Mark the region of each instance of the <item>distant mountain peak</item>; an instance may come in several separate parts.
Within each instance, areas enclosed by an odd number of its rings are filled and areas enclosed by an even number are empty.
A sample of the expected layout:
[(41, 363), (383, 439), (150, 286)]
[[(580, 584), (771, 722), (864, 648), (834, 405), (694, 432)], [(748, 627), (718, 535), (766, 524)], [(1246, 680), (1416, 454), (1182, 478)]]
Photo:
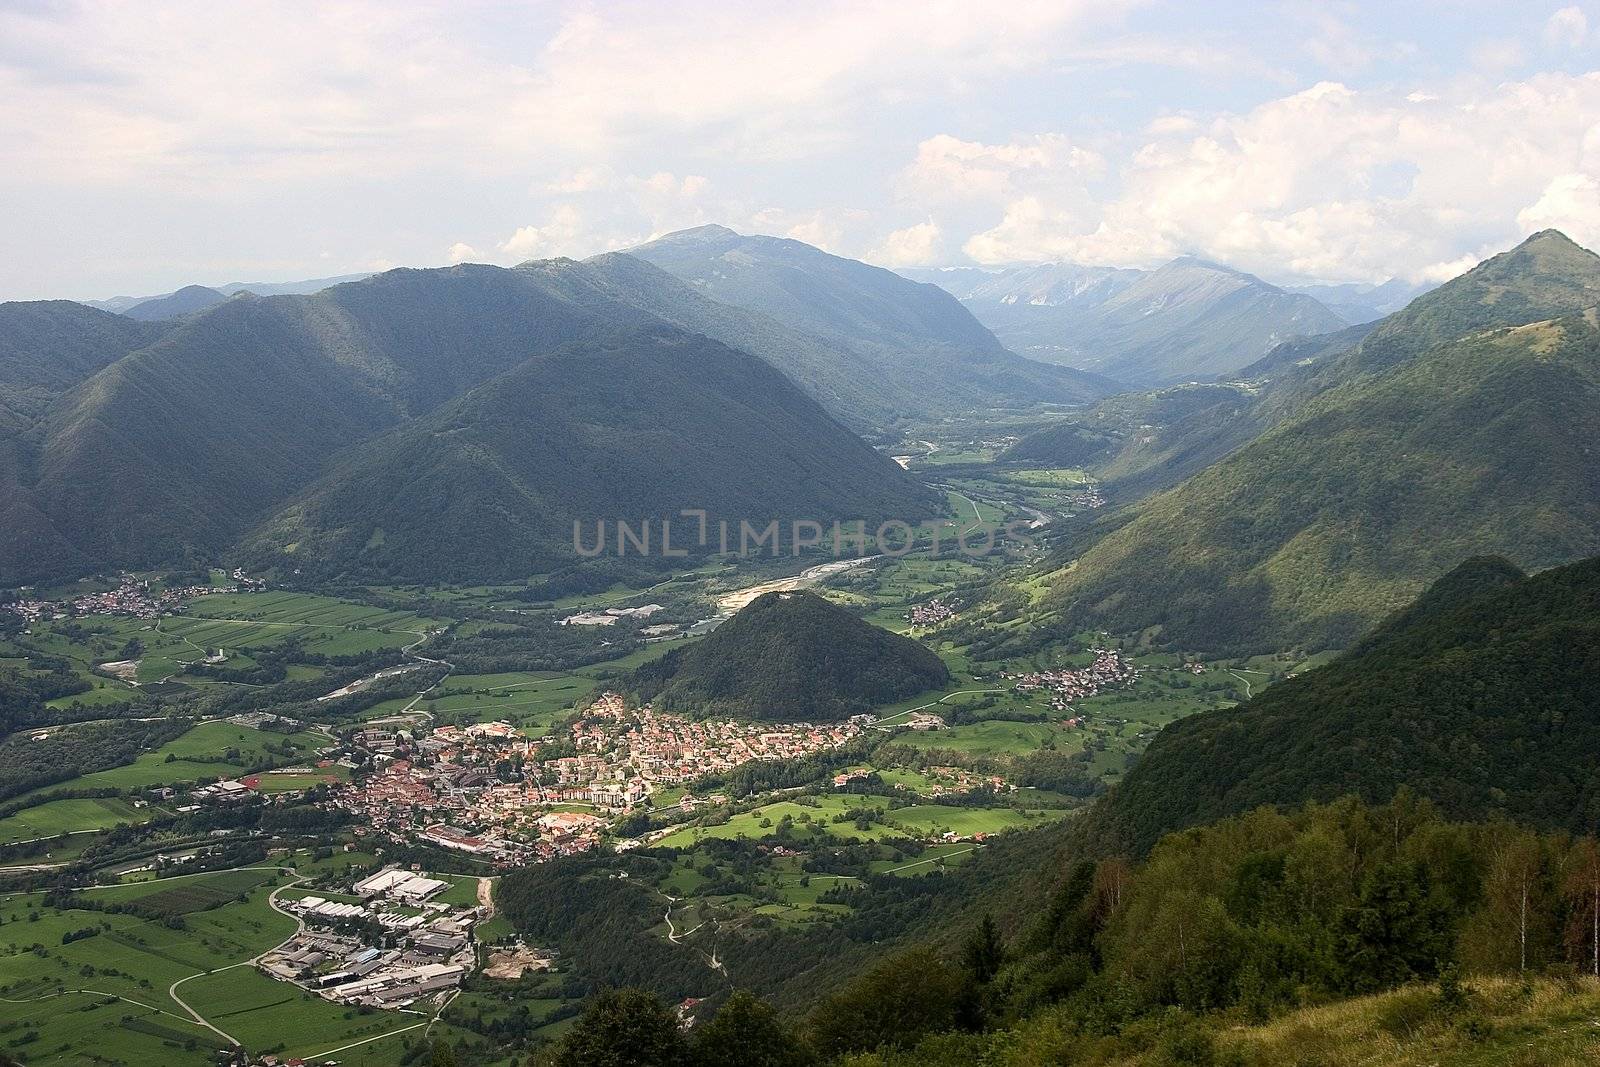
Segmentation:
[(1186, 254), (1177, 257), (1156, 270), (1156, 274), (1163, 270), (1184, 269), (1203, 269), (1260, 281), (1261, 280), (1245, 272), (1218, 262), (1193, 254)]
[(649, 243), (674, 241), (678, 242), (716, 240), (741, 237), (742, 235), (728, 227), (718, 224), (706, 224), (701, 226), (670, 232)]

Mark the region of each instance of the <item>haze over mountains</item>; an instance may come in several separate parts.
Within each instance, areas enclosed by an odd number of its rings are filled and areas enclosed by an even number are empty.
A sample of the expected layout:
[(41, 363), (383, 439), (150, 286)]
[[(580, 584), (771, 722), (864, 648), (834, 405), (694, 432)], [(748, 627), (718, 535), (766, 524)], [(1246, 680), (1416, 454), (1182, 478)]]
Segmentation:
[(1382, 322), (1346, 350), (1288, 370), (1253, 398), (1246, 424), (1268, 426), (1248, 444), (1169, 491), (1144, 500), (1060, 573), (1053, 597), (1072, 625), (1096, 625), (1127, 633), (1154, 627), (1163, 640), (1200, 648), (1339, 647), (1466, 557), (1493, 551), (1539, 568), (1600, 552), (1600, 484), (1593, 452), (1600, 435), (1600, 333), (1593, 308), (1600, 302), (1600, 257), (1547, 230), (1417, 300)]
[(1328, 333), (1360, 321), (1367, 308), (1344, 316), (1304, 292), (1291, 292), (1229, 267), (1186, 256), (1152, 271), (1079, 266), (1068, 263), (1033, 265), (992, 272), (972, 269), (905, 271), (907, 275), (946, 287), (1012, 350), (1032, 358), (1078, 367), (1135, 386), (1159, 386), (1183, 381), (1208, 380), (1240, 370), (1289, 338)]
[[(795, 240), (741, 235), (722, 226), (707, 226), (670, 235), (630, 250), (630, 254), (656, 265), (717, 302), (759, 313), (805, 335), (838, 355), (828, 383), (813, 388), (837, 393), (843, 406), (881, 423), (901, 419), (917, 411), (970, 414), (976, 409), (1079, 402), (1116, 393), (1120, 387), (1095, 375), (1018, 357), (942, 289), (904, 279), (891, 271), (831, 255)], [(792, 373), (804, 385), (807, 373)]]
[(141, 305), (159, 307), (158, 301), (165, 301), (191, 290), (208, 290), (226, 297), (242, 292), (249, 292), (259, 296), (284, 295), (307, 295), (335, 285), (371, 277), (369, 272), (330, 277), (298, 280), (287, 282), (232, 282), (216, 286), (190, 285), (174, 292), (147, 296), (119, 296), (103, 300), (80, 301), (88, 306), (119, 313), (127, 313)]

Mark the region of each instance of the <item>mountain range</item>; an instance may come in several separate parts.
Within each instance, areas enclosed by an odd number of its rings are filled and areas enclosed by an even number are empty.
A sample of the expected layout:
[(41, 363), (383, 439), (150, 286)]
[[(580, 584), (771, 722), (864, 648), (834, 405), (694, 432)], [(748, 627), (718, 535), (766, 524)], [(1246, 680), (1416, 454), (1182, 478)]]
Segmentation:
[[(637, 518), (705, 506), (752, 519), (921, 517), (938, 504), (932, 492), (866, 445), (775, 368), (833, 356), (826, 347), (774, 321), (712, 300), (641, 260), (611, 255), (585, 264), (550, 260), (513, 269), (469, 265), (433, 270), (398, 270), (306, 295), (262, 297), (244, 293), (170, 322), (148, 323), (66, 302), (0, 305), (0, 485), (5, 488), (0, 582), (211, 558), (246, 546), (256, 562), (283, 562), (316, 574), (347, 569), (420, 579), (482, 568), (483, 577), (527, 574), (570, 547), (570, 519), (584, 513)], [(922, 297), (921, 287), (905, 283), (870, 307), (893, 319), (896, 296)], [(962, 343), (983, 332), (950, 300)], [(693, 325), (760, 350), (766, 361), (693, 330)], [(914, 309), (877, 332), (891, 334)]]
[(1249, 274), (1193, 257), (1182, 257), (1152, 271), (1089, 267), (1067, 263), (1025, 266), (994, 272), (974, 270), (930, 270), (907, 272), (910, 276), (946, 287), (1009, 348), (1031, 358), (1068, 365), (1135, 386), (1147, 387), (1224, 377), (1248, 365), (1290, 337), (1329, 333), (1352, 322), (1308, 294), (1279, 288)]
[(669, 235), (627, 251), (629, 255), (653, 264), (719, 304), (752, 312), (811, 341), (805, 364), (782, 368), (852, 426), (867, 430), (930, 415), (969, 414), (982, 410), (1032, 408), (1042, 403), (1076, 404), (1119, 392), (1120, 386), (1099, 376), (1022, 357), (1009, 350), (956, 300), (937, 286), (916, 283), (887, 270), (828, 254), (796, 240), (742, 235), (722, 226), (706, 226)]
[(1422, 297), (1374, 326), (1343, 352), (1329, 351), (1256, 390), (1241, 419), (1260, 434), (1176, 487), (1142, 501), (1107, 524), (1107, 532), (1056, 576), (1054, 603), (1074, 625), (1096, 625), (1119, 632), (1152, 631), (1161, 641), (1197, 648), (1342, 647), (1465, 557), (1498, 552), (1540, 568), (1600, 552), (1600, 482), (1593, 456), (1600, 425), (1600, 338), (1594, 307), (1600, 300), (1600, 257), (1548, 230)]
[(103, 300), (87, 300), (80, 303), (102, 310), (126, 314), (132, 309), (144, 305), (159, 307), (158, 301), (166, 301), (188, 290), (208, 290), (226, 297), (245, 291), (259, 296), (284, 295), (307, 295), (343, 283), (361, 280), (371, 276), (370, 272), (323, 278), (298, 280), (287, 282), (231, 282), (216, 286), (190, 285), (173, 292), (144, 296), (118, 296)]

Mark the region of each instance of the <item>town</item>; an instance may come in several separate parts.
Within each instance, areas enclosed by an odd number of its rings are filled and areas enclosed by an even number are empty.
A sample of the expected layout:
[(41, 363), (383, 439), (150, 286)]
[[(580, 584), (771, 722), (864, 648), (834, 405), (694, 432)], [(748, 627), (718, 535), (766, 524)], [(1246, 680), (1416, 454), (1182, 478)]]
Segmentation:
[[(580, 712), (563, 734), (533, 739), (502, 722), (439, 726), (420, 738), (405, 730), (362, 729), (350, 739), (360, 763), (374, 770), (334, 793), (328, 803), (351, 812), (364, 829), (400, 841), (414, 840), (483, 857), (504, 866), (595, 849), (612, 818), (649, 807), (660, 790), (680, 786), (757, 761), (791, 760), (844, 745), (859, 737), (869, 717), (833, 724), (754, 724), (725, 719), (698, 720), (646, 707), (630, 708), (622, 695), (607, 691)], [(703, 800), (683, 792), (671, 802), (689, 811)]]

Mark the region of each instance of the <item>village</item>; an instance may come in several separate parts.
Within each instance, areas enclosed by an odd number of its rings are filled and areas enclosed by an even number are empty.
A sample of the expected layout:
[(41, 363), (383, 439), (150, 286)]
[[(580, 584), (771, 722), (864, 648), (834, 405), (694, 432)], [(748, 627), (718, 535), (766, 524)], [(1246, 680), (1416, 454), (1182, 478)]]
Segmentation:
[(1076, 702), (1088, 699), (1106, 691), (1131, 687), (1138, 679), (1140, 671), (1130, 659), (1117, 650), (1093, 649), (1093, 661), (1084, 668), (1064, 668), (1002, 676), (1012, 680), (1014, 688), (1020, 692), (1048, 691), (1051, 695), (1050, 705), (1053, 710), (1063, 712), (1071, 710)]
[(673, 806), (686, 811), (719, 797), (698, 798), (677, 788), (755, 761), (796, 759), (846, 744), (860, 736), (868, 717), (832, 724), (791, 723), (779, 726), (722, 719), (698, 720), (646, 707), (630, 709), (621, 694), (604, 692), (558, 736), (531, 739), (506, 722), (438, 726), (420, 737), (403, 730), (362, 729), (351, 736), (352, 747), (375, 771), (334, 792), (329, 804), (350, 811), (366, 832), (464, 852), (507, 866), (595, 849), (614, 818), (656, 806), (662, 789), (674, 788)]
[(0, 604), (0, 610), (8, 610), (21, 616), (27, 623), (97, 616), (120, 616), (151, 620), (179, 611), (184, 601), (203, 596), (265, 589), (264, 581), (246, 576), (242, 569), (234, 568), (229, 582), (221, 585), (194, 585), (165, 587), (153, 591), (151, 581), (128, 573), (120, 574), (116, 588), (60, 601), (50, 601), (24, 598)]

